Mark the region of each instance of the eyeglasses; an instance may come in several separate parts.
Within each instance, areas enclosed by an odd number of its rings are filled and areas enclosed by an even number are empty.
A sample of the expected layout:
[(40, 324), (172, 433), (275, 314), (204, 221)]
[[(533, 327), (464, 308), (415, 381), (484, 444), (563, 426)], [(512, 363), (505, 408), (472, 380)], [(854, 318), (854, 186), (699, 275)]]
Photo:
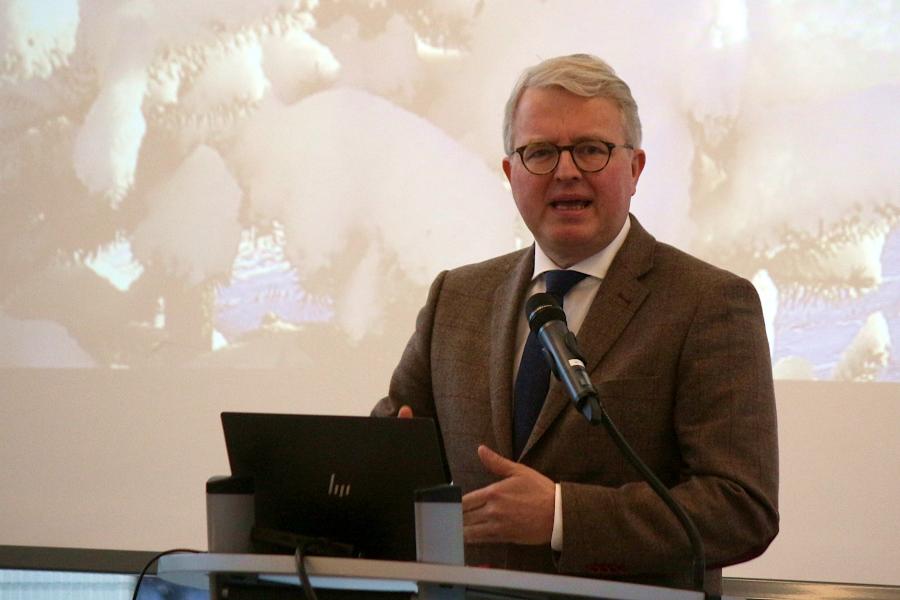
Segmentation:
[(523, 164), (530, 173), (537, 175), (547, 174), (555, 170), (558, 165), (560, 157), (563, 151), (569, 151), (576, 166), (580, 171), (592, 173), (601, 171), (608, 165), (613, 150), (618, 147), (634, 149), (630, 144), (619, 145), (601, 140), (580, 142), (574, 145), (560, 146), (547, 142), (537, 142), (525, 145), (515, 149), (514, 153), (519, 154)]

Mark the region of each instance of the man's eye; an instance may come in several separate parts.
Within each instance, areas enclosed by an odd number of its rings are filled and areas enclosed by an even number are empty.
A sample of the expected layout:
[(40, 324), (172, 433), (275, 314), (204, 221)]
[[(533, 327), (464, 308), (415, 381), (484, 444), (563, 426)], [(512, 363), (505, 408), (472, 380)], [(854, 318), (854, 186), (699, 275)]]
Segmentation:
[(576, 152), (580, 155), (588, 157), (593, 156), (602, 156), (608, 154), (608, 149), (605, 145), (592, 143), (586, 143), (576, 146)]
[(525, 153), (527, 159), (532, 159), (536, 160), (545, 159), (553, 156), (555, 151), (552, 147), (546, 146), (542, 146), (538, 147), (532, 148), (527, 148)]

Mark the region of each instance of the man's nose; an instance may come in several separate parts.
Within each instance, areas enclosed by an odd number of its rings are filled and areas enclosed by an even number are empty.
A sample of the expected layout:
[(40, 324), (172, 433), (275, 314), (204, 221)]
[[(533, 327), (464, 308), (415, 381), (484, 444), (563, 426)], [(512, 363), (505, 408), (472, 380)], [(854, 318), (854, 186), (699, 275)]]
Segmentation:
[(554, 172), (555, 179), (571, 179), (580, 178), (582, 175), (581, 171), (574, 162), (574, 157), (571, 150), (561, 150), (557, 166)]

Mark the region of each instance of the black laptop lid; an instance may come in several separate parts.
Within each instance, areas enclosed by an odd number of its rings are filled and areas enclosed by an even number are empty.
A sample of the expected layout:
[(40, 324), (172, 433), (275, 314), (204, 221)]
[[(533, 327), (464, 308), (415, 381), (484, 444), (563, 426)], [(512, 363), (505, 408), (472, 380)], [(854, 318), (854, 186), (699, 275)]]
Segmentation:
[(437, 429), (432, 419), (413, 419), (223, 412), (221, 416), (232, 475), (252, 477), (254, 481), (256, 526), (313, 537), (325, 537), (337, 542), (354, 544), (364, 557), (415, 561), (415, 541), (413, 495), (414, 490), (451, 482), (440, 445)]

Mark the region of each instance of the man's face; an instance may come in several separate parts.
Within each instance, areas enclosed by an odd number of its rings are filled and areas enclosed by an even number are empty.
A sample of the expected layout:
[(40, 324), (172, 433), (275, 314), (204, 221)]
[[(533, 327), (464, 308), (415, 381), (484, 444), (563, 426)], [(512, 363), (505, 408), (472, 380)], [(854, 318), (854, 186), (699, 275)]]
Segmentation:
[[(596, 253), (608, 245), (620, 231), (629, 212), (630, 202), (645, 162), (644, 151), (617, 147), (613, 151), (607, 166), (601, 172), (583, 173), (577, 168), (569, 152), (562, 152), (556, 170), (544, 175), (534, 175), (525, 168), (518, 153), (503, 159), (503, 169), (510, 183), (517, 207), (524, 221), (545, 253), (561, 267), (568, 267)], [(549, 142), (562, 146), (589, 140), (603, 140), (619, 145), (627, 143), (620, 110), (612, 101), (601, 97), (585, 98), (556, 87), (527, 88), (520, 100), (512, 126), (514, 148), (534, 142)]]

